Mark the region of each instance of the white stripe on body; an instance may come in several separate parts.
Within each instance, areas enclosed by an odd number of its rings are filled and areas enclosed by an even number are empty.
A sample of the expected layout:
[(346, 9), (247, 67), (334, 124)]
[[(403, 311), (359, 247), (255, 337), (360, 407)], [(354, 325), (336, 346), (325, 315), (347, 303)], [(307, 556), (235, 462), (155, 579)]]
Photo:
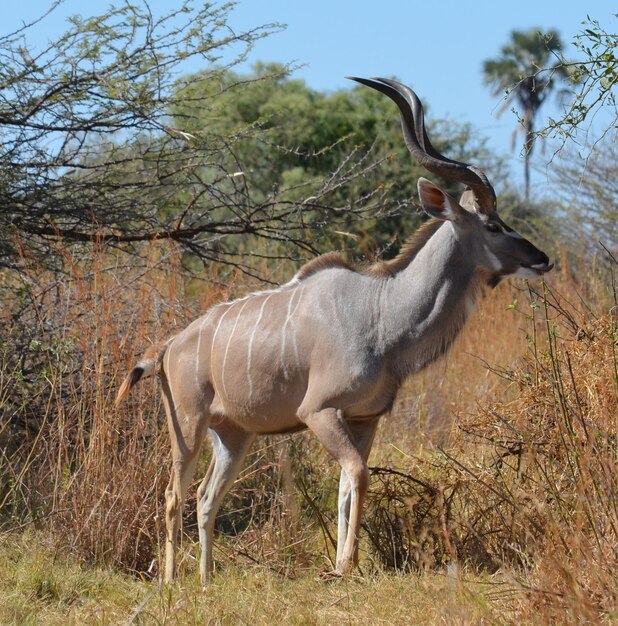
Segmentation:
[[(304, 284), (298, 288), (294, 289), (289, 300), (287, 310), (287, 317), (282, 329), (281, 352), (280, 358), (283, 371), (284, 379), (288, 380), (289, 375), (286, 363), (285, 356), (287, 333), (288, 326), (291, 326), (291, 338), (293, 342), (293, 347), (297, 372), (300, 368), (300, 361), (298, 352), (298, 348), (296, 340), (296, 326), (293, 320), (300, 303), (304, 289)], [(297, 293), (299, 294), (294, 307), (292, 310), (292, 304)]]
[(199, 385), (199, 376), (200, 354), (201, 341), (204, 328), (206, 324), (212, 315), (216, 307), (212, 307), (205, 317), (200, 326), (198, 334), (198, 338), (195, 357), (195, 379), (196, 385)]
[(231, 332), (228, 338), (223, 361), (221, 369), (221, 379), (223, 391), (225, 396), (227, 397), (227, 392), (225, 382), (225, 370), (228, 353), (232, 340), (240, 318), (244, 309), (249, 302), (251, 298), (247, 298), (244, 302), (238, 313)]
[(211, 375), (212, 381), (213, 386), (215, 386), (215, 378), (214, 373), (215, 369), (213, 365), (213, 360), (214, 350), (216, 338), (222, 322), (225, 317), (233, 307), (235, 302), (230, 303), (225, 303), (228, 308), (220, 317), (218, 321), (217, 325), (213, 334), (211, 345), (210, 364)]
[(264, 300), (260, 309), (258, 317), (252, 331), (248, 345), (247, 366), (248, 396), (250, 400), (253, 392), (253, 384), (251, 376), (253, 343), (254, 343), (256, 333), (262, 318), (266, 304), (275, 292), (271, 292)]

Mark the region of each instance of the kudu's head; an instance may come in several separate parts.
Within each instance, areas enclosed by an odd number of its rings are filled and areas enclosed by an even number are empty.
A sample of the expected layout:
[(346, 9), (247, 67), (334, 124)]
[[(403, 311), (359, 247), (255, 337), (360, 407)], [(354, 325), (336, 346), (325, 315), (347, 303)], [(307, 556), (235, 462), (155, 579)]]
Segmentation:
[(502, 278), (513, 275), (526, 278), (538, 277), (552, 268), (547, 255), (504, 223), (497, 214), (495, 192), (484, 173), (477, 167), (450, 159), (439, 153), (430, 142), (425, 128), (422, 104), (416, 94), (408, 87), (396, 81), (382, 78), (369, 79), (350, 77), (355, 81), (380, 91), (394, 101), (400, 109), (403, 133), (406, 145), (413, 156), (426, 170), (447, 180), (463, 183), (467, 187), (458, 202), (427, 179), (421, 178), (417, 184), (422, 208), (433, 217), (451, 222), (455, 230), (462, 234), (469, 248), (469, 253), (474, 256), (478, 269), (487, 273), (489, 285), (496, 286)]

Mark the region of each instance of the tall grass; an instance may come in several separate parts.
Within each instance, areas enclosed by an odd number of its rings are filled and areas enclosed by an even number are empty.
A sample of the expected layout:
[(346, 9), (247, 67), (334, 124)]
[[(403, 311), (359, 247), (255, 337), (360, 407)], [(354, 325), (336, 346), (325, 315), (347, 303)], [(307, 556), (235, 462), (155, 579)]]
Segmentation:
[(161, 476), (167, 465), (167, 449), (160, 416), (158, 395), (152, 385), (142, 385), (129, 411), (117, 412), (113, 409), (114, 387), (132, 357), (151, 341), (164, 336), (186, 315), (178, 289), (168, 270), (158, 269), (153, 254), (152, 267), (132, 270), (118, 266), (113, 256), (97, 250), (87, 261), (75, 262), (66, 254), (64, 274), (49, 274), (35, 266), (4, 282), (4, 289), (15, 297), (4, 309), (0, 394), (3, 399), (1, 431), (2, 443), (0, 502), (4, 524), (44, 524), (79, 554), (94, 561), (117, 563), (128, 569), (146, 570), (154, 557), (153, 550), (157, 543), (156, 511), (161, 489)]
[[(501, 286), (485, 298), (449, 356), (410, 381), (381, 427), (370, 460), (372, 479), (364, 521), (361, 567), (363, 571), (447, 571), (497, 576), (509, 591), (484, 605), (488, 614), (499, 620), (505, 609), (514, 621), (538, 617), (542, 622), (597, 621), (616, 612), (615, 572), (618, 565), (617, 444), (618, 385), (615, 263), (609, 259), (610, 272), (596, 271), (581, 278), (565, 265), (541, 284), (512, 283)], [(154, 248), (144, 268), (124, 267), (104, 249), (76, 262), (66, 253), (64, 275), (52, 275), (36, 267), (4, 278), (0, 286), (5, 296), (0, 353), (0, 521), (5, 529), (39, 528), (80, 559), (136, 573), (156, 573), (163, 533), (162, 493), (168, 478), (169, 446), (156, 381), (144, 381), (118, 411), (112, 405), (117, 384), (145, 347), (182, 327), (212, 303), (247, 288), (239, 281), (229, 288), (218, 286), (216, 270), (187, 298), (187, 284), (174, 260), (161, 263), (162, 250)], [(224, 505), (218, 520), (219, 540), (215, 558), (219, 565), (258, 564), (289, 579), (325, 567), (334, 554), (336, 467), (308, 434), (261, 440)], [(181, 562), (185, 572), (195, 572), (194, 484), (189, 494)]]

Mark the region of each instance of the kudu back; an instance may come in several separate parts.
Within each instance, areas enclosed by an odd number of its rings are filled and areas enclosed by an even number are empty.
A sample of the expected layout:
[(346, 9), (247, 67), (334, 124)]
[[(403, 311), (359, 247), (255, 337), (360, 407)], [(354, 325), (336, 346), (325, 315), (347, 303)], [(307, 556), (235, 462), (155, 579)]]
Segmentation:
[(341, 466), (338, 506), (338, 540), (335, 575), (344, 575), (356, 564), (362, 506), (368, 483), (367, 460), (380, 416), (389, 410), (404, 379), (428, 365), (446, 351), (463, 326), (484, 286), (493, 287), (506, 276), (537, 277), (552, 268), (546, 255), (506, 225), (496, 213), (496, 195), (485, 174), (476, 167), (446, 158), (433, 147), (426, 133), (421, 104), (413, 90), (391, 79), (353, 79), (390, 97), (400, 110), (404, 139), (412, 156), (429, 172), (466, 186), (458, 202), (424, 177), (418, 181), (420, 205), (433, 219), (417, 230), (396, 258), (361, 270), (350, 266), (334, 252), (307, 263), (289, 282), (276, 289), (252, 293), (243, 298), (218, 304), (165, 343), (151, 347), (128, 375), (117, 394), (119, 403), (142, 377), (159, 374), (171, 440), (173, 463), (166, 495), (166, 580), (171, 582), (175, 573), (175, 552), (183, 504), (205, 436), (209, 433), (213, 448), (212, 462), (196, 494), (201, 548), (200, 571), (204, 585), (211, 575), (214, 521), (221, 502), (237, 475), (246, 454), (257, 435), (283, 433), (309, 428)]

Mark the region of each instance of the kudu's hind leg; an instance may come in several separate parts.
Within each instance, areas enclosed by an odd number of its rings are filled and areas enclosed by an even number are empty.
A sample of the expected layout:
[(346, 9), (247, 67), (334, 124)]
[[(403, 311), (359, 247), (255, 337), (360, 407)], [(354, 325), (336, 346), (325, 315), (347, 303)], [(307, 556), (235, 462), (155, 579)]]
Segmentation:
[(347, 573), (354, 567), (354, 558), (357, 550), (363, 502), (368, 485), (368, 470), (366, 461), (358, 448), (353, 435), (341, 412), (335, 409), (326, 409), (309, 415), (304, 420), (308, 427), (313, 431), (329, 453), (338, 461), (342, 469), (346, 474), (350, 483), (349, 490), (349, 515), (347, 527), (347, 533), (343, 547), (338, 549), (338, 557), (336, 567), (336, 573), (342, 575)]
[(164, 403), (166, 411), (172, 451), (172, 470), (165, 494), (166, 510), (165, 582), (171, 583), (175, 577), (176, 563), (176, 551), (179, 531), (181, 527), (182, 515), (185, 497), (194, 473), (209, 417), (188, 392), (176, 400), (164, 371), (161, 375)]
[[(351, 483), (345, 470), (342, 466), (340, 477), (338, 501), (338, 529), (337, 546), (336, 567), (339, 571), (342, 566), (344, 548), (348, 534), (352, 496)], [(377, 427), (379, 422), (379, 418), (366, 420), (348, 422), (348, 426), (352, 434), (355, 445), (365, 462), (367, 462)], [(358, 543), (357, 541), (353, 561), (355, 566), (358, 562)]]
[(200, 573), (202, 585), (206, 585), (212, 573), (212, 548), (215, 519), (219, 508), (224, 497), (233, 483), (241, 468), (242, 462), (255, 438), (254, 434), (247, 432), (232, 422), (226, 420), (210, 428), (213, 447), (213, 457), (206, 476), (198, 489), (197, 499), (198, 521), (201, 548), (200, 565)]
[(165, 561), (165, 583), (171, 583), (175, 577), (176, 565), (176, 555), (178, 536), (181, 526), (184, 503), (187, 490), (193, 476), (199, 453), (199, 449), (194, 456), (189, 459), (174, 459), (170, 478), (165, 492), (166, 510), (166, 538)]

